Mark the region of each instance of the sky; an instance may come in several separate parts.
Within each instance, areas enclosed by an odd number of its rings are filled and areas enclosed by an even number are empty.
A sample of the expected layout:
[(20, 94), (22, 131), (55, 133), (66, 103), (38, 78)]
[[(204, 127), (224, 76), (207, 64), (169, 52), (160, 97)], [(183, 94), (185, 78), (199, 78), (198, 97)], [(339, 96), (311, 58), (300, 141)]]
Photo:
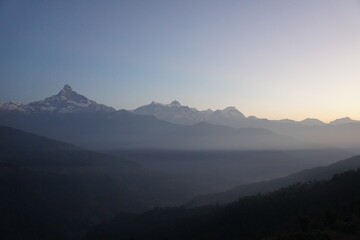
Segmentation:
[(251, 115), (272, 119), (288, 119), (300, 120), (310, 117), (328, 121), (347, 116), (360, 120), (360, 0), (253, 0), (249, 1), (227, 0), (151, 0), (108, 1), (76, 0), (31, 0), (0, 0), (0, 102), (16, 100), (26, 103), (42, 99), (60, 91), (64, 84), (69, 84), (76, 91), (98, 102), (120, 109), (132, 109), (153, 101), (165, 103), (177, 100), (183, 104), (200, 109), (220, 109), (233, 105), (247, 116)]

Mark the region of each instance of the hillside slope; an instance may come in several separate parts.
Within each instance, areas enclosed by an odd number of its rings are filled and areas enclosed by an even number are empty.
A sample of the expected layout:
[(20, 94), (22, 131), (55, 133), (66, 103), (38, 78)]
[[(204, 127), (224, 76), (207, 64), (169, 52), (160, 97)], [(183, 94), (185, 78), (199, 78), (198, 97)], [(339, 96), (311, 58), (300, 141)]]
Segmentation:
[(172, 175), (148, 170), (133, 162), (109, 155), (86, 150), (69, 144), (28, 133), (7, 127), (0, 127), (0, 190), (1, 194), (0, 203), (0, 222), (1, 228), (0, 233), (3, 239), (21, 238), (32, 239), (77, 239), (86, 229), (95, 224), (108, 220), (121, 211), (139, 212), (156, 206), (180, 204), (201, 192), (211, 192), (221, 188), (222, 180), (211, 177)]
[(189, 209), (181, 207), (173, 208), (157, 209), (138, 215), (120, 214), (109, 223), (93, 228), (84, 239), (88, 240), (103, 239), (148, 239), (188, 240), (197, 239), (211, 240), (244, 239), (248, 240), (263, 239), (332, 240), (354, 240), (360, 238), (360, 216), (359, 212), (360, 200), (360, 170), (336, 174), (331, 180), (327, 181), (297, 184), (269, 194), (242, 198), (230, 204), (222, 206), (212, 206)]
[(214, 204), (221, 203), (219, 204), (228, 203), (234, 201), (240, 197), (258, 194), (259, 193), (266, 193), (300, 182), (304, 182), (318, 180), (323, 180), (331, 178), (334, 174), (353, 169), (360, 168), (360, 156), (355, 156), (348, 159), (343, 160), (327, 166), (314, 168), (301, 171), (297, 173), (281, 178), (251, 184), (241, 185), (234, 188), (228, 191), (213, 194), (198, 196), (187, 204), (188, 207), (201, 206), (201, 205)]

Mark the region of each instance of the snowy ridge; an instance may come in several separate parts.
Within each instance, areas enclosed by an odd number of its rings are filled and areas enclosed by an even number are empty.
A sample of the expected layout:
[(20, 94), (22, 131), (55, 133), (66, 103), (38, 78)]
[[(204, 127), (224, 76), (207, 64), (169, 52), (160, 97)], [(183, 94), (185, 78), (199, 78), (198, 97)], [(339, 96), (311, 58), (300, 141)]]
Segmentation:
[(175, 123), (188, 125), (195, 124), (201, 122), (207, 122), (215, 124), (220, 124), (224, 121), (236, 121), (246, 118), (243, 114), (234, 107), (228, 107), (222, 110), (218, 110), (214, 111), (210, 109), (202, 111), (200, 111), (195, 108), (191, 108), (188, 106), (184, 106), (178, 101), (174, 100), (169, 104), (165, 104), (154, 102), (154, 101), (147, 105), (142, 106), (132, 111), (138, 114), (147, 115), (152, 115), (157, 117), (157, 118)]
[(2, 104), (0, 107), (1, 110), (22, 112), (29, 113), (47, 112), (52, 113), (59, 113), (86, 112), (100, 112), (98, 111), (112, 112), (116, 109), (100, 104), (98, 104), (94, 101), (90, 100), (84, 96), (79, 94), (71, 89), (70, 85), (65, 85), (63, 89), (56, 95), (47, 98), (43, 100), (30, 103), (26, 105), (19, 102), (10, 102)]

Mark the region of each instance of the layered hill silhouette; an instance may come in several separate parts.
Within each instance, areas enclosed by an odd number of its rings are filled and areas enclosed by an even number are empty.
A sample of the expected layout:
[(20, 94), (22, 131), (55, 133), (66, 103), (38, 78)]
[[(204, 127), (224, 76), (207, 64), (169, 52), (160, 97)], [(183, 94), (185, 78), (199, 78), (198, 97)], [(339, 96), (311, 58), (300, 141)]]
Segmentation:
[(15, 107), (0, 107), (0, 125), (9, 126), (78, 145), (98, 149), (144, 148), (161, 149), (247, 149), (267, 149), (308, 148), (315, 147), (311, 144), (297, 141), (288, 137), (281, 136), (263, 128), (244, 128), (236, 129), (226, 126), (222, 126), (201, 122), (194, 125), (186, 126), (172, 123), (161, 120), (153, 116), (143, 115), (124, 110), (116, 111), (112, 108), (97, 103), (88, 99), (72, 90), (70, 86), (66, 85), (58, 94), (43, 100), (24, 105), (19, 104)]
[(88, 240), (103, 239), (148, 239), (175, 239), (220, 239), (242, 239), (253, 240), (260, 239), (277, 240), (281, 239), (312, 240), (354, 240), (360, 237), (359, 207), (360, 185), (360, 170), (337, 174), (328, 181), (299, 183), (283, 189), (268, 194), (241, 198), (231, 204), (202, 207), (188, 209), (183, 207), (171, 208), (160, 208), (140, 214), (120, 214), (110, 222), (91, 229), (84, 239)]
[(339, 149), (287, 150), (274, 150), (246, 151), (242, 150), (238, 151), (209, 151), (159, 150), (138, 150), (123, 150), (109, 151), (110, 154), (123, 157), (136, 162), (149, 169), (170, 173), (197, 174), (201, 175), (208, 174), (213, 174), (226, 179), (233, 181), (233, 184), (229, 185), (225, 190), (227, 190), (238, 185), (252, 183), (287, 176), (305, 169), (309, 169), (320, 166), (325, 166), (350, 157), (354, 156), (356, 153)]
[(273, 179), (272, 180), (243, 185), (238, 186), (228, 191), (212, 194), (197, 197), (188, 203), (187, 202), (187, 206), (190, 207), (213, 204), (220, 204), (229, 203), (234, 201), (241, 197), (259, 194), (260, 193), (266, 193), (291, 185), (299, 182), (318, 181), (323, 180), (330, 179), (334, 174), (343, 172), (349, 170), (360, 168), (360, 156), (355, 156), (326, 166), (313, 168), (304, 170), (299, 172), (285, 177)]
[[(94, 152), (55, 140), (28, 133), (8, 127), (0, 127), (0, 190), (2, 194), (0, 201), (1, 214), (0, 219), (0, 232), (5, 239), (77, 239), (94, 225), (101, 224), (122, 212), (138, 212), (156, 206), (172, 205), (180, 203), (202, 191), (216, 191), (214, 184), (207, 179), (203, 182), (188, 176), (175, 176), (147, 170), (137, 164), (127, 160), (105, 154)], [(206, 208), (201, 208), (193, 210), (186, 210), (182, 208), (175, 208), (175, 213), (171, 210), (159, 211), (155, 210), (156, 221), (153, 217), (154, 211), (143, 215), (135, 216), (135, 222), (128, 222), (129, 218), (134, 219), (132, 214), (121, 214), (110, 223), (112, 236), (132, 236), (133, 232), (127, 232), (150, 224), (152, 229), (154, 223), (156, 228), (151, 232), (150, 237), (159, 237), (158, 233), (157, 224), (164, 224), (163, 213), (167, 224), (174, 224), (173, 218), (181, 219), (190, 213), (190, 227), (193, 227), (191, 222), (199, 220), (191, 220), (194, 213), (202, 219), (206, 218), (213, 219)], [(339, 171), (352, 167), (358, 166), (359, 156), (333, 165), (332, 169)], [(89, 239), (108, 239), (108, 226), (106, 223), (104, 231), (102, 226), (89, 233)], [(329, 176), (331, 171), (325, 170), (316, 172), (317, 176)], [(183, 229), (174, 225), (180, 235), (169, 236), (181, 236)], [(250, 205), (257, 202), (251, 200)], [(117, 226), (114, 234), (113, 226)], [(147, 230), (139, 232), (147, 234)], [(165, 227), (165, 234), (168, 233)], [(121, 226), (118, 226), (120, 220)]]
[(0, 203), (0, 231), (2, 239), (78, 239), (89, 227), (110, 219), (117, 213), (124, 211), (138, 212), (157, 206), (179, 204), (204, 191), (213, 192), (222, 187), (222, 179), (200, 176), (165, 174), (148, 170), (133, 162), (106, 154), (98, 153), (55, 140), (28, 133), (8, 127), (0, 127), (0, 190), (1, 194)]

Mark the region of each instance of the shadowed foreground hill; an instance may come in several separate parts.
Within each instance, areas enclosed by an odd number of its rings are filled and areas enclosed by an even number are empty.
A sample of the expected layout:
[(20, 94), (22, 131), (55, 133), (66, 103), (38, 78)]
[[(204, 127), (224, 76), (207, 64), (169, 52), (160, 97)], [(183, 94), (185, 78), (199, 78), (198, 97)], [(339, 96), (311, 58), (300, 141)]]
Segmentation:
[(346, 171), (348, 170), (360, 168), (360, 156), (356, 156), (322, 167), (318, 167), (301, 171), (297, 173), (281, 178), (249, 184), (240, 185), (228, 191), (213, 194), (198, 196), (188, 203), (186, 204), (188, 207), (192, 207), (211, 204), (220, 204), (229, 203), (234, 201), (241, 197), (258, 194), (259, 193), (266, 193), (300, 182), (304, 182), (318, 180), (323, 180), (330, 179), (334, 174)]
[(147, 170), (135, 163), (113, 156), (94, 152), (54, 140), (6, 127), (0, 127), (0, 190), (1, 194), (0, 203), (0, 233), (1, 239), (75, 239), (79, 237), (91, 226), (108, 220), (121, 211), (131, 211), (136, 212), (149, 209), (155, 206), (180, 204), (202, 191), (214, 191), (221, 182), (218, 178), (215, 183), (208, 179), (201, 179), (201, 177), (169, 175)]
[[(160, 150), (141, 150), (126, 150), (110, 151), (110, 154), (125, 157), (129, 160), (134, 161), (149, 169), (171, 173), (188, 173), (197, 174), (212, 173), (224, 178), (234, 180), (234, 184), (226, 188), (226, 191), (236, 186), (246, 184), (268, 180), (287, 176), (305, 169), (309, 169), (320, 166), (325, 166), (333, 163), (356, 155), (356, 153), (335, 149), (302, 150), (296, 151), (292, 150), (248, 151), (182, 151)], [(232, 200), (237, 200), (238, 196)], [(360, 168), (360, 160), (358, 165)]]
[(348, 240), (359, 239), (360, 235), (360, 170), (336, 174), (331, 180), (320, 182), (300, 183), (269, 194), (242, 198), (235, 202), (224, 206), (212, 206), (188, 209), (182, 207), (174, 208), (157, 209), (138, 215), (123, 214), (118, 216), (111, 222), (94, 228), (86, 235), (85, 240), (105, 239), (109, 240), (116, 239), (155, 239), (182, 240), (201, 239), (206, 240), (247, 239), (273, 239), (322, 240)]

